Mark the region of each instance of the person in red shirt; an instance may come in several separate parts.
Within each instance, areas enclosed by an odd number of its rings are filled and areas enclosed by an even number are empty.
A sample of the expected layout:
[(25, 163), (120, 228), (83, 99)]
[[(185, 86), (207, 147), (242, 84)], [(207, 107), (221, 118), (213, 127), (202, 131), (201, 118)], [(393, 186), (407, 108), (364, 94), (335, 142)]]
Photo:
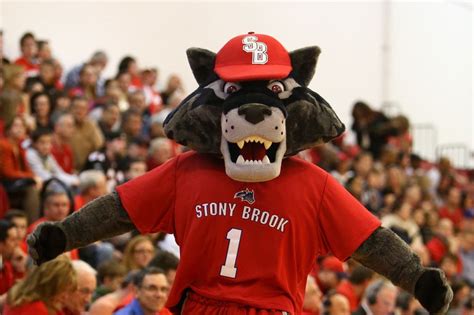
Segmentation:
[(76, 288), (77, 275), (71, 263), (67, 258), (61, 257), (48, 262), (32, 270), (25, 279), (15, 284), (8, 293), (3, 314), (6, 315), (63, 315), (61, 309), (69, 298), (71, 294)]
[(141, 81), (139, 70), (136, 59), (130, 56), (126, 56), (124, 57), (123, 57), (119, 64), (118, 69), (118, 74), (125, 73), (126, 73), (130, 74), (131, 80), (128, 93), (142, 88), (143, 85)]
[(316, 279), (318, 285), (323, 293), (326, 293), (332, 290), (336, 289), (341, 280), (345, 275), (344, 268), (342, 262), (337, 258), (332, 256), (328, 256), (323, 258), (320, 264)]
[(336, 290), (339, 293), (343, 295), (348, 299), (350, 306), (350, 311), (352, 312), (356, 311), (359, 307), (366, 288), (372, 280), (374, 273), (373, 271), (361, 265), (357, 265), (354, 269), (347, 280), (343, 280), (338, 286)]
[(43, 197), (43, 216), (29, 225), (27, 229), (27, 234), (32, 233), (35, 228), (41, 223), (47, 221), (51, 221), (55, 222), (63, 220), (66, 217), (71, 213), (71, 203), (67, 194), (61, 187), (56, 187), (51, 189), (47, 189)]
[(20, 47), (22, 56), (15, 60), (15, 64), (23, 66), (25, 70), (28, 77), (33, 77), (39, 75), (39, 65), (38, 61), (36, 57), (38, 51), (38, 47), (37, 43), (33, 34), (28, 32), (21, 37), (20, 42)]
[(26, 238), (27, 234), (28, 222), (26, 214), (22, 211), (17, 209), (9, 209), (5, 214), (5, 215), (4, 219), (12, 223), (17, 228), (19, 245), (25, 253), (27, 253), (27, 249)]
[(74, 131), (74, 117), (70, 114), (62, 114), (56, 121), (54, 125), (54, 131), (52, 139), (52, 148), (51, 152), (58, 163), (61, 167), (66, 173), (73, 174), (74, 170), (74, 158), (72, 148), (69, 142), (71, 138)]
[[(72, 212), (71, 204), (68, 194), (61, 188), (55, 189), (47, 190), (43, 198), (43, 216), (29, 225), (27, 229), (27, 234), (33, 233), (33, 231), (40, 223), (48, 221), (53, 222), (58, 222), (62, 220), (66, 217)], [(72, 260), (77, 260), (79, 257), (78, 249), (74, 249), (67, 253)]]
[(24, 120), (17, 115), (10, 124), (6, 126), (6, 138), (0, 138), (0, 180), (4, 186), (8, 194), (11, 207), (21, 209), (25, 211), (30, 222), (39, 218), (39, 195), (37, 187), (42, 181), (34, 175), (26, 160), (25, 151), (21, 145), (26, 136), (26, 126)]
[(448, 191), (448, 194), (446, 198), (445, 203), (439, 210), (439, 214), (440, 218), (446, 218), (450, 219), (453, 223), (455, 228), (457, 229), (461, 228), (461, 224), (463, 219), (463, 211), (461, 207), (461, 192), (459, 188), (455, 187), (451, 187)]
[(18, 242), (17, 229), (13, 224), (5, 220), (0, 220), (0, 295), (8, 291), (14, 284), (15, 279), (13, 267), (11, 263), (11, 259), (16, 246), (17, 248)]

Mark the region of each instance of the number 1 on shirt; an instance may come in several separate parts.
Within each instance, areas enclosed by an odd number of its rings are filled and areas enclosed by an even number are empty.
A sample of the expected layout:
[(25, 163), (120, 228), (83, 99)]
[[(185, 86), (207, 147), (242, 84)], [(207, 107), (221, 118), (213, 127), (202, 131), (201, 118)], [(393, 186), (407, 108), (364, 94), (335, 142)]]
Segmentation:
[(237, 268), (235, 267), (242, 231), (239, 229), (232, 228), (227, 234), (227, 238), (229, 241), (229, 245), (226, 258), (225, 263), (221, 268), (220, 275), (225, 277), (234, 278), (236, 277)]

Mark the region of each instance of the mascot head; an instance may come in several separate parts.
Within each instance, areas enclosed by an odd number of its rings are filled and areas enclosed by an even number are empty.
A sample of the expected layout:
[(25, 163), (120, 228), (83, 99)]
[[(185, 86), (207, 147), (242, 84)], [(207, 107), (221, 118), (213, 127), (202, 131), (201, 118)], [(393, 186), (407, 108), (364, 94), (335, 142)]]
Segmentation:
[(314, 74), (320, 49), (316, 46), (300, 49), (290, 53), (273, 37), (261, 34), (248, 33), (231, 39), (217, 54), (204, 49), (192, 48), (187, 51), (188, 59), (199, 88), (186, 98), (167, 118), (164, 125), (167, 136), (181, 144), (202, 153), (218, 154), (224, 158), (226, 174), (235, 180), (246, 182), (261, 182), (270, 180), (279, 176), (283, 158), (337, 137), (344, 131), (344, 126), (327, 102), (319, 95), (307, 87)]

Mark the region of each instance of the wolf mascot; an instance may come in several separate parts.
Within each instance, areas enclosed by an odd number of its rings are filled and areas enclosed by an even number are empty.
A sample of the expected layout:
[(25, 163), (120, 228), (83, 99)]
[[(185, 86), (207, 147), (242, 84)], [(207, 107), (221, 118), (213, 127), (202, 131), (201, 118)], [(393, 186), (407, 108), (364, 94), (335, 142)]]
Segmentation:
[(186, 98), (165, 120), (165, 131), (168, 137), (192, 149), (144, 175), (119, 187), (111, 194), (98, 198), (61, 222), (41, 224), (28, 239), (31, 257), (40, 264), (66, 251), (136, 229), (142, 233), (165, 232), (174, 234), (181, 251), (181, 260), (167, 306), (178, 314), (297, 314), (301, 312), (307, 275), (318, 256), (331, 253), (343, 261), (351, 257), (389, 279), (395, 284), (416, 296), (426, 309), (433, 313), (445, 313), (452, 298), (452, 292), (441, 270), (422, 267), (418, 257), (392, 232), (381, 227), (379, 222), (330, 176), (320, 168), (292, 156), (300, 151), (331, 140), (344, 132), (344, 126), (326, 101), (307, 87), (313, 76), (320, 51), (318, 47), (308, 47), (288, 53), (278, 41), (267, 35), (250, 33), (233, 38), (216, 54), (204, 49), (188, 49), (188, 59), (199, 88)]

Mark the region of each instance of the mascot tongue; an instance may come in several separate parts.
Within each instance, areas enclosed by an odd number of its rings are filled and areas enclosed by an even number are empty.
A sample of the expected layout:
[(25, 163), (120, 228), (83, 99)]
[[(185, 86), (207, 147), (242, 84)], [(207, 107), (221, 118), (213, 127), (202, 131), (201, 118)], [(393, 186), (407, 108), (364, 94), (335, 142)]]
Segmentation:
[(254, 142), (249, 142), (251, 143), (246, 143), (240, 151), (240, 154), (243, 156), (244, 160), (254, 160), (259, 161), (263, 160), (266, 154), (266, 150), (263, 144)]

